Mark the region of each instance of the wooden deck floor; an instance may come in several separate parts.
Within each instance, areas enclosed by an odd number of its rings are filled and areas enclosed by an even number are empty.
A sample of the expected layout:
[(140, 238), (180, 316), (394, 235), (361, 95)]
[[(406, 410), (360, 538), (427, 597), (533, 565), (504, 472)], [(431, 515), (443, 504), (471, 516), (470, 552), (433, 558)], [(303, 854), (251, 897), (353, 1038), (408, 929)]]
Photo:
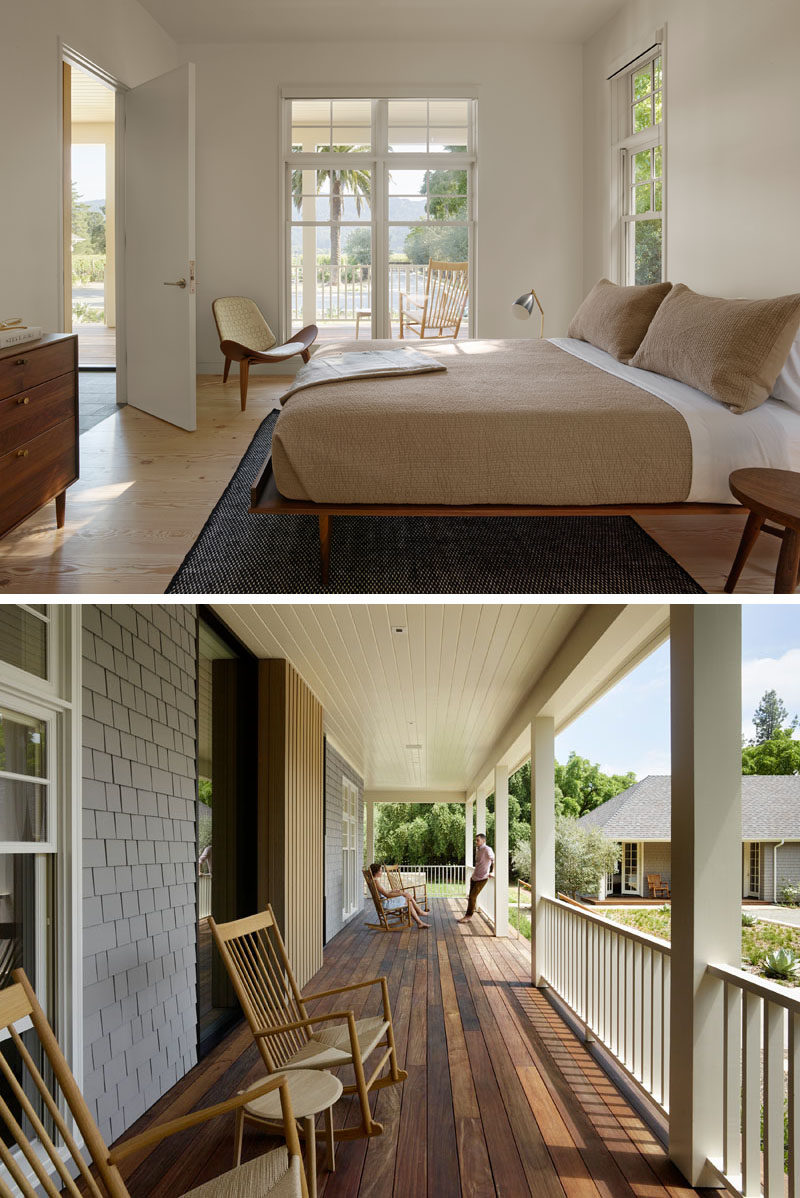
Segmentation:
[[(378, 1138), (340, 1144), (334, 1174), (319, 1172), (319, 1189), (328, 1198), (370, 1195), (399, 1198), (533, 1194), (540, 1198), (686, 1198), (694, 1193), (669, 1162), (660, 1143), (541, 994), (530, 987), (528, 943), (493, 939), (479, 921), (466, 927), (456, 923), (462, 902), (442, 899), (432, 901), (434, 926), (427, 932), (413, 930), (391, 936), (366, 930), (359, 917), (327, 946), (324, 966), (308, 986), (308, 991), (380, 974), (388, 975), (399, 1055), (410, 1077), (403, 1085), (384, 1089), (373, 1098), (375, 1114), (385, 1129)], [(131, 1158), (124, 1170), (132, 1198), (171, 1198), (231, 1166), (232, 1121), (227, 1118), (170, 1139), (144, 1159)], [(260, 1076), (261, 1068), (248, 1031), (241, 1025), (130, 1131), (141, 1131), (152, 1123), (227, 1097)], [(263, 1149), (265, 1142), (255, 1130), (245, 1138), (245, 1159)], [(347, 1097), (334, 1109), (337, 1126), (354, 1121)], [(377, 1000), (359, 992), (354, 1006), (368, 1014), (378, 1010)]]

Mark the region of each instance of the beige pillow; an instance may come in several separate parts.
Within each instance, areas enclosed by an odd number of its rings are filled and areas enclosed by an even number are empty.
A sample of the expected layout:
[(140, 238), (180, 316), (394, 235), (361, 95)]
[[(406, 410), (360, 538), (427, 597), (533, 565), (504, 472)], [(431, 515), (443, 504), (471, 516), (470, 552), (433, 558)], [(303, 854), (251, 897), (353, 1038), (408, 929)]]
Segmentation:
[(683, 284), (676, 284), (657, 312), (640, 347), (630, 364), (684, 382), (741, 413), (759, 406), (768, 397), (787, 358), (800, 320), (800, 293), (768, 300), (729, 300), (698, 295)]
[(627, 363), (638, 348), (659, 306), (671, 288), (670, 282), (637, 286), (619, 286), (606, 279), (600, 279), (578, 309), (569, 326), (568, 336), (585, 341), (607, 352), (623, 363)]

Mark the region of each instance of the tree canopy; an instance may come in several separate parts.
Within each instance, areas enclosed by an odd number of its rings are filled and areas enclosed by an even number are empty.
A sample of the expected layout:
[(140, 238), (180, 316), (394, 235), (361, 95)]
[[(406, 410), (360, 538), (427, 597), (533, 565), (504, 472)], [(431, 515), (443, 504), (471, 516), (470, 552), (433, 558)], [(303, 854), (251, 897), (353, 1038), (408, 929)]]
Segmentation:
[(556, 810), (563, 815), (578, 817), (595, 808), (629, 787), (636, 781), (635, 773), (631, 772), (621, 775), (607, 775), (601, 771), (598, 764), (593, 764), (573, 751), (564, 766), (556, 762), (555, 772), (556, 792)]
[(793, 727), (788, 729), (777, 729), (770, 738), (744, 747), (742, 753), (742, 774), (747, 775), (783, 775), (800, 774), (800, 741), (793, 738)]
[(757, 745), (772, 739), (779, 730), (787, 727), (791, 730), (797, 727), (798, 719), (796, 714), (790, 722), (787, 708), (774, 689), (765, 692), (755, 710), (752, 721), (755, 729), (755, 735), (751, 743)]
[(607, 873), (613, 872), (619, 857), (619, 845), (599, 829), (583, 827), (574, 819), (564, 815), (557, 815), (555, 834), (555, 880), (556, 890), (574, 897), (579, 894), (597, 895), (602, 877)]

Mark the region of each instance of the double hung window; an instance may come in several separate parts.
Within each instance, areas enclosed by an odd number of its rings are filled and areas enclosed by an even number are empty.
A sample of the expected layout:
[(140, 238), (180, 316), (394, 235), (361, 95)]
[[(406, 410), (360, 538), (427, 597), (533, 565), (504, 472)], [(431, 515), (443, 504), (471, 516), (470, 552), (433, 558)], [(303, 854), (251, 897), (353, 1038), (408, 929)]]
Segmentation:
[(659, 46), (616, 79), (621, 186), (620, 253), (621, 257), (620, 274), (624, 284), (649, 284), (662, 281), (664, 269), (664, 209), (665, 187), (664, 122), (664, 83), (663, 60)]

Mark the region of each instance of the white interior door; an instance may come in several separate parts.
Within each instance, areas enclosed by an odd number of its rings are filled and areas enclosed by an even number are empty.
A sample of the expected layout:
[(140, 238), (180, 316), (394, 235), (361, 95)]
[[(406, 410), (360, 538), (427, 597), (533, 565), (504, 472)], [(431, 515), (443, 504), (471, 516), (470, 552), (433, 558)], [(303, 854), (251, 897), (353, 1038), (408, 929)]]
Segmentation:
[(195, 66), (191, 62), (128, 91), (125, 100), (125, 303), (128, 404), (190, 431), (196, 429), (195, 161)]

